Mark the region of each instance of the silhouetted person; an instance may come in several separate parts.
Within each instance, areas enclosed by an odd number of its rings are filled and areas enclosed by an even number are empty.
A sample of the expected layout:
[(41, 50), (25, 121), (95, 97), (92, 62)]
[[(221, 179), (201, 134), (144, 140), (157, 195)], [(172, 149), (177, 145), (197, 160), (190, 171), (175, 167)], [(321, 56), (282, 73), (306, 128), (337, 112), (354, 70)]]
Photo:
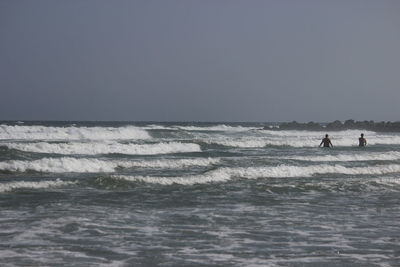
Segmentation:
[(332, 144), (330, 139), (329, 138), (327, 133), (325, 136), (325, 138), (323, 138), (319, 146), (320, 148), (323, 143), (323, 147), (333, 147), (333, 144)]
[(365, 138), (364, 139), (364, 135), (365, 134), (361, 133), (361, 137), (359, 139), (359, 147), (362, 147), (366, 146), (367, 142)]

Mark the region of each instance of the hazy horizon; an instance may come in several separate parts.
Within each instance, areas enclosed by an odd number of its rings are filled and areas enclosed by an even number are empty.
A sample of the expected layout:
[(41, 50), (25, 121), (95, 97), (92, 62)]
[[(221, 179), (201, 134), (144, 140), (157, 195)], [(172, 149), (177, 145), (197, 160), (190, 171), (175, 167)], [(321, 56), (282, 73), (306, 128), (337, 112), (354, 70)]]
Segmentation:
[(400, 2), (392, 0), (377, 1), (343, 0), (329, 2), (312, 0), (292, 1), (182, 1), (177, 0), (165, 1), (91, 1), (9, 1), (0, 1), (0, 88), (3, 102), (0, 106), (0, 120), (102, 121), (215, 122), (324, 122), (352, 120), (398, 121), (400, 92), (400, 52)]

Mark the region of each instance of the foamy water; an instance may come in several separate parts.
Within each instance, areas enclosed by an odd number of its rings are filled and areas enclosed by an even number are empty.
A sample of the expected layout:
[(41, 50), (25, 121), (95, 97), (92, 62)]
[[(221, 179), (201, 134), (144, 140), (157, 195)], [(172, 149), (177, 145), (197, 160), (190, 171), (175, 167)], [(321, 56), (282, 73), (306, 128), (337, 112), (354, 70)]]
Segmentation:
[(26, 126), (12, 125), (14, 126), (4, 125), (0, 125), (0, 139), (13, 140), (11, 139), (24, 140), (83, 140), (87, 139), (92, 140), (98, 140), (143, 139), (151, 138), (146, 131), (137, 127), (131, 126), (114, 128), (116, 127), (82, 127), (68, 126), (62, 127), (40, 126)]
[(57, 154), (69, 155), (76, 154), (86, 155), (109, 154), (145, 155), (178, 153), (193, 152), (200, 152), (201, 148), (198, 144), (188, 143), (172, 142), (164, 143), (164, 142), (153, 144), (123, 144), (116, 142), (91, 142), (85, 143), (79, 142), (71, 143), (53, 143), (39, 142), (37, 143), (4, 143), (8, 148), (15, 149), (22, 151), (42, 153)]
[(118, 168), (131, 168), (135, 167), (150, 168), (177, 168), (175, 169), (194, 166), (206, 166), (218, 163), (220, 159), (216, 158), (184, 159), (164, 160), (130, 160), (132, 161), (124, 160), (104, 160), (85, 158), (59, 157), (61, 158), (44, 158), (37, 160), (28, 161), (18, 160), (13, 160), (0, 162), (0, 170), (7, 171), (18, 172), (35, 171), (39, 172), (62, 173), (74, 172), (75, 173), (101, 173), (116, 172)]
[[(400, 134), (353, 130), (329, 132), (334, 149), (317, 148), (326, 132), (264, 130), (265, 124), (195, 123), (47, 123), (16, 122), (0, 124), (0, 200), (3, 207), (0, 211), (1, 263), (5, 266), (257, 266), (394, 266), (400, 261), (395, 252), (400, 248), (396, 238), (400, 230)], [(369, 146), (362, 148), (358, 147), (358, 137), (363, 131)]]

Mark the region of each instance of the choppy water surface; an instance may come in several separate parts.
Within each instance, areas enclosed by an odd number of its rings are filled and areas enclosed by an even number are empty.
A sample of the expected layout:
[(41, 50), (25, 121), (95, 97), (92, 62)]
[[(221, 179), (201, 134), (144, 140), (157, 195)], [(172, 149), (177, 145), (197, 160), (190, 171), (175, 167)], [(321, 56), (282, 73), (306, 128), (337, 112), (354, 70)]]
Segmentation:
[(356, 146), (361, 131), (343, 131), (330, 133), (334, 149), (317, 148), (325, 132), (263, 130), (263, 124), (147, 123), (72, 123), (63, 122), (8, 123), (0, 124), (0, 255), (2, 266), (56, 266), (60, 265), (77, 266), (324, 266), (399, 266), (400, 258), (400, 134), (364, 132), (369, 144), (364, 149)]

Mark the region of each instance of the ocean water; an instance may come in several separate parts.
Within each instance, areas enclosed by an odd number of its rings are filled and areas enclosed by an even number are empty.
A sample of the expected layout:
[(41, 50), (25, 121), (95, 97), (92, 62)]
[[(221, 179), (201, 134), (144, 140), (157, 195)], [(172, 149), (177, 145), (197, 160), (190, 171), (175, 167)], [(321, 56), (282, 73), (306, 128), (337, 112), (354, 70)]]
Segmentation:
[(354, 130), (330, 132), (334, 149), (317, 148), (325, 132), (264, 130), (265, 123), (207, 123), (47, 122), (1, 122), (0, 127), (0, 266), (400, 266), (400, 134), (363, 131), (369, 145), (364, 148), (357, 147), (358, 137), (362, 131)]

